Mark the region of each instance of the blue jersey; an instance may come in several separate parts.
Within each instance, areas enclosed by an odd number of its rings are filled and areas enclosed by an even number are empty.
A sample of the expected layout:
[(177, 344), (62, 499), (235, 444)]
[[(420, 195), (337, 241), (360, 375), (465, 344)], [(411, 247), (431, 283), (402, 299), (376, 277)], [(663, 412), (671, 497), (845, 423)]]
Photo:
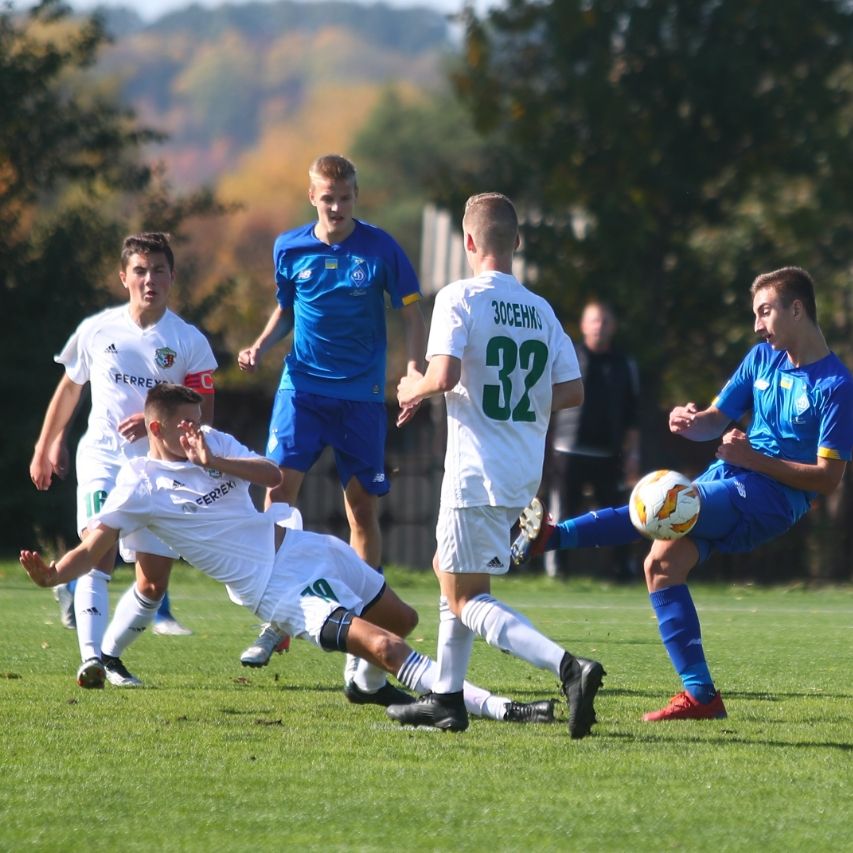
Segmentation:
[[(753, 448), (766, 455), (791, 461), (814, 464), (818, 457), (850, 461), (853, 448), (853, 376), (833, 352), (818, 361), (801, 367), (792, 366), (785, 351), (777, 352), (768, 344), (760, 343), (750, 351), (712, 404), (736, 421), (748, 412), (752, 415), (747, 435)], [(797, 518), (804, 512), (815, 494), (777, 484), (787, 498)], [(726, 464), (719, 460), (708, 468), (709, 472)]]
[(278, 305), (294, 312), (293, 344), (285, 362), (280, 388), (307, 392), (354, 401), (384, 401), (387, 343), (385, 317), (385, 292), (389, 295), (392, 307), (399, 308), (420, 299), (419, 285), (414, 270), (402, 250), (390, 235), (374, 226), (355, 219), (355, 230), (344, 241), (330, 246), (315, 237), (314, 222), (281, 234), (273, 246)]

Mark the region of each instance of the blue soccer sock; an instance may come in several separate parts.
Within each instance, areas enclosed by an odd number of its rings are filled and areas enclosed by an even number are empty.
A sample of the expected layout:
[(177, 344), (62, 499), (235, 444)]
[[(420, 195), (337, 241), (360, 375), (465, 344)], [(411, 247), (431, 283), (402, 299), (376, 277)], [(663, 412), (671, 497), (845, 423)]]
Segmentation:
[(681, 584), (650, 593), (650, 601), (657, 618), (660, 634), (667, 652), (686, 690), (699, 702), (706, 703), (712, 700), (716, 692), (706, 661), (702, 644), (700, 623), (692, 598), (686, 584)]
[(158, 620), (165, 619), (172, 619), (174, 618), (171, 612), (169, 594), (167, 590), (160, 602), (157, 611), (154, 618)]
[[(563, 521), (556, 526), (555, 531), (559, 538), (553, 547), (566, 548), (579, 548), (622, 545), (637, 541), (642, 538), (631, 523), (627, 507), (599, 509), (574, 518)], [(551, 543), (549, 539), (546, 551)]]

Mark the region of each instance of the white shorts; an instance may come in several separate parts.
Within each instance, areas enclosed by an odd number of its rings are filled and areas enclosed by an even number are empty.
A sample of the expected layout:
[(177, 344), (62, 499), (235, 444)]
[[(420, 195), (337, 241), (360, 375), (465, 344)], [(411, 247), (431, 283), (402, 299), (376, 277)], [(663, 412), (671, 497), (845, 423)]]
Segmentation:
[[(127, 448), (124, 453), (88, 447), (78, 446), (76, 458), (77, 482), (77, 531), (86, 531), (89, 520), (100, 511), (108, 495), (115, 485), (118, 473), (125, 459), (146, 454), (148, 447), (147, 441), (140, 440)], [(119, 540), (119, 548), (122, 559), (130, 563), (135, 562), (137, 551), (177, 559), (178, 554), (147, 529), (143, 528)]]
[(438, 565), (441, 570), (450, 573), (479, 573), (493, 575), (505, 574), (510, 568), (510, 529), (517, 520), (523, 508), (514, 508), (490, 506), (460, 507), (449, 507), (441, 505), (436, 530)]
[(257, 610), (260, 619), (275, 623), (278, 628), (294, 637), (306, 639), (320, 647), (320, 631), (331, 613), (341, 606), (359, 615), (380, 597), (386, 587), (382, 575), (363, 562), (350, 546), (334, 536), (289, 529), (277, 554), (272, 575)]

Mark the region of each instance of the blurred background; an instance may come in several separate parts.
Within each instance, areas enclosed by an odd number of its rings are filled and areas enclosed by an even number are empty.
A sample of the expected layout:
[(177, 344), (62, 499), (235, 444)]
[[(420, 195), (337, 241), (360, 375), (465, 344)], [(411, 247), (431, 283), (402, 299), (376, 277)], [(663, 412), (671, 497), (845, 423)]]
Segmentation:
[[(831, 347), (851, 366), (851, 250), (853, 243), (853, 9), (846, 0), (508, 0), (475, 4), (280, 0), (232, 4), (163, 2), (68, 6), (51, 0), (36, 5), (0, 4), (0, 375), (4, 413), (0, 465), (0, 547), (11, 556), (23, 545), (74, 543), (73, 476), (47, 493), (36, 493), (26, 472), (46, 405), (62, 372), (52, 358), (84, 315), (124, 299), (118, 280), (118, 251), (124, 235), (144, 228), (173, 234), (179, 274), (172, 307), (209, 334), (219, 361), (216, 424), (261, 451), (285, 346), (269, 355), (258, 375), (237, 371), (235, 353), (254, 339), (273, 307), (272, 244), (278, 233), (315, 218), (306, 198), (308, 165), (319, 153), (342, 152), (359, 166), (360, 199), (356, 215), (393, 233), (421, 274), (427, 319), (436, 288), (466, 272), (457, 239), (462, 203), (473, 192), (496, 189), (513, 197), (524, 220), (522, 266), (526, 283), (549, 299), (576, 341), (581, 308), (593, 297), (609, 302), (619, 318), (618, 343), (636, 359), (640, 374), (642, 470), (666, 466), (695, 474), (711, 460), (715, 446), (670, 438), (665, 415), (677, 403), (707, 404), (754, 341), (749, 286), (756, 274), (790, 264), (804, 266), (816, 279), (820, 323)], [(382, 510), (386, 563), (429, 568), (443, 454), (443, 412), (438, 402), (404, 430), (389, 429), (388, 466), (393, 489)], [(843, 581), (853, 576), (850, 473), (840, 488), (781, 540), (743, 557), (713, 558), (703, 576), (763, 581)], [(301, 496), (308, 526), (347, 536), (339, 487), (330, 461), (311, 471)], [(389, 419), (404, 355), (394, 312), (389, 311)]]

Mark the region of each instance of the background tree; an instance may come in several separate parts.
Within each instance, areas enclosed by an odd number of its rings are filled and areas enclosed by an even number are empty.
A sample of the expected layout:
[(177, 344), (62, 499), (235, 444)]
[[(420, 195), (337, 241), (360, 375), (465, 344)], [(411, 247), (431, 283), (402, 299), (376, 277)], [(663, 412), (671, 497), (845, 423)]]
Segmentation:
[[(750, 336), (745, 289), (757, 271), (796, 262), (813, 271), (828, 309), (834, 304), (828, 292), (848, 273), (851, 167), (849, 136), (853, 8), (842, 0), (821, 0), (808, 4), (762, 0), (562, 0), (548, 3), (513, 0), (481, 20), (468, 10), (463, 64), (454, 75), (456, 87), (482, 134), (497, 141), (494, 157), (482, 163), (481, 182), (497, 175), (534, 215), (527, 233), (527, 254), (541, 269), (541, 288), (572, 315), (592, 290), (616, 301), (635, 350), (672, 399), (712, 387), (741, 354)], [(824, 317), (831, 336), (835, 317)]]

